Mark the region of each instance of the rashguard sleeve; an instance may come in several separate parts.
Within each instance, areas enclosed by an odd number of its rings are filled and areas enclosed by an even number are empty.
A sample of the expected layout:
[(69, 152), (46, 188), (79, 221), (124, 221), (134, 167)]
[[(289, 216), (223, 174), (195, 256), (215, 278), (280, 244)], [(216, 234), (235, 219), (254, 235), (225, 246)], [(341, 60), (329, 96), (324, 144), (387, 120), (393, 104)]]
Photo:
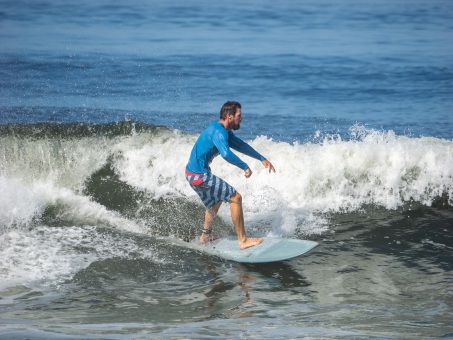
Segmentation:
[(229, 136), (229, 144), (231, 148), (244, 154), (255, 159), (262, 161), (266, 160), (266, 158), (259, 153), (252, 147), (248, 144), (239, 138), (237, 137), (232, 133), (230, 133)]
[(226, 130), (225, 133), (218, 133), (214, 135), (213, 141), (218, 150), (220, 155), (227, 161), (232, 164), (240, 168), (245, 171), (248, 167), (248, 165), (244, 162), (236, 155), (230, 150), (227, 131), (226, 133)]

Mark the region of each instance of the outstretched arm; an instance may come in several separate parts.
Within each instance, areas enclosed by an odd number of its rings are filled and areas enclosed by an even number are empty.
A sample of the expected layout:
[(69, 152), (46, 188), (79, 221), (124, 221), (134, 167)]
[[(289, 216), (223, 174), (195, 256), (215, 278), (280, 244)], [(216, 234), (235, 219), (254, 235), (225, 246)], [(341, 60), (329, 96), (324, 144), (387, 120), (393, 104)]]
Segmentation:
[(264, 161), (266, 158), (259, 153), (252, 147), (241, 139), (237, 137), (231, 132), (229, 132), (228, 140), (231, 148), (244, 154), (251, 157), (261, 161)]
[[(245, 171), (245, 177), (248, 178), (253, 174), (251, 170), (246, 163), (245, 163), (238, 157), (230, 151), (230, 147), (235, 150), (240, 152), (246, 155), (261, 161), (264, 166), (269, 169), (269, 173), (274, 172), (275, 174), (275, 169), (271, 162), (266, 159), (265, 157), (258, 153), (255, 149), (232, 133), (225, 135), (219, 132), (214, 138), (214, 143), (222, 157), (229, 162), (239, 167)], [(228, 138), (228, 141), (225, 139)]]

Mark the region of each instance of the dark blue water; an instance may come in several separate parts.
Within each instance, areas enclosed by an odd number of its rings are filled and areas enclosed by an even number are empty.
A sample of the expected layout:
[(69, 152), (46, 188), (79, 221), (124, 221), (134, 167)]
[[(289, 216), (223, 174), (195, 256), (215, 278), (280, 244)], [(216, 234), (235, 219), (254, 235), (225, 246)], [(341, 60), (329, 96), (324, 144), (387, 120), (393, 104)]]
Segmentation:
[[(217, 2), (149, 1), (0, 1), (0, 193), (0, 338), (138, 338), (143, 337), (172, 338), (379, 338), (388, 339), (452, 337), (452, 329), (453, 121), (453, 2), (445, 0), (421, 1), (239, 1)], [(238, 134), (274, 162), (278, 172), (270, 177), (257, 163), (250, 163), (255, 173), (249, 181), (220, 159), (213, 164), (213, 170), (234, 185), (243, 195), (247, 229), (250, 234), (312, 239), (321, 245), (306, 256), (282, 263), (257, 266), (242, 266), (168, 244), (162, 237), (195, 238), (202, 223), (203, 209), (181, 175), (193, 142), (202, 128), (217, 118), (220, 107), (228, 99), (242, 102), (244, 120)], [(215, 227), (221, 233), (234, 235), (227, 207), (222, 208)]]
[[(357, 122), (379, 129), (393, 130), (398, 133), (451, 138), (452, 85), (451, 50), (452, 45), (451, 24), (452, 5), (447, 1), (420, 2), (388, 1), (381, 3), (354, 1), (339, 4), (327, 1), (306, 2), (297, 5), (288, 2), (253, 4), (233, 2), (221, 5), (205, 1), (190, 6), (178, 3), (152, 3), (135, 1), (129, 5), (112, 4), (105, 2), (70, 4), (48, 2), (3, 2), (1, 26), (2, 37), (1, 66), (1, 106), (6, 107), (40, 107), (111, 110), (103, 118), (106, 122), (116, 118), (114, 110), (129, 110), (129, 115), (141, 121), (154, 122), (157, 115), (166, 117), (162, 123), (184, 129), (186, 122), (179, 122), (180, 116), (198, 113), (216, 113), (225, 99), (236, 99), (244, 104), (246, 113), (261, 116), (278, 117), (282, 125), (303, 125), (308, 130), (327, 124), (329, 131), (336, 126), (342, 132)], [(271, 123), (254, 127), (266, 135), (272, 135), (274, 128)], [(23, 115), (17, 119), (26, 122), (35, 122), (35, 116)], [(8, 123), (12, 119), (8, 115), (1, 120)]]

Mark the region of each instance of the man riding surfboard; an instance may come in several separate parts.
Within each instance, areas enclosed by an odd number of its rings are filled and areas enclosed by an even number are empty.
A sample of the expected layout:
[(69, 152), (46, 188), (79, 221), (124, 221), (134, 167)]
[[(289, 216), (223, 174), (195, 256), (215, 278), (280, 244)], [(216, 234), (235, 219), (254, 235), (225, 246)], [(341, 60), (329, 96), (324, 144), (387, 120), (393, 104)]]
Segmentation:
[(206, 208), (204, 225), (200, 239), (201, 244), (212, 240), (211, 231), (211, 225), (222, 203), (229, 202), (232, 219), (238, 236), (239, 248), (244, 249), (260, 244), (263, 240), (262, 238), (251, 238), (246, 236), (242, 204), (242, 196), (228, 183), (213, 174), (210, 169), (210, 163), (219, 154), (228, 162), (242, 169), (246, 178), (249, 178), (252, 174), (250, 167), (232, 152), (230, 148), (261, 161), (264, 167), (275, 173), (275, 169), (272, 163), (241, 139), (234, 135), (233, 130), (239, 130), (242, 119), (241, 103), (230, 101), (224, 104), (220, 111), (220, 121), (212, 123), (202, 132), (193, 147), (186, 169), (186, 178), (192, 188), (199, 196)]

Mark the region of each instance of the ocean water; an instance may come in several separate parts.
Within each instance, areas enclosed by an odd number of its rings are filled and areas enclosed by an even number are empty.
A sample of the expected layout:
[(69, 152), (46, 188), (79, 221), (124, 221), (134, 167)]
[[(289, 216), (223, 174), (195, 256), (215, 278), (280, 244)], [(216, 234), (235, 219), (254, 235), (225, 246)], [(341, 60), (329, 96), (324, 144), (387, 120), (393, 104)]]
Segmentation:
[[(148, 339), (238, 339), (376, 339), (453, 338), (453, 20), (453, 2), (447, 0), (243, 1), (112, 1), (0, 0), (0, 339)], [(243, 197), (246, 226), (249, 235), (316, 240), (320, 245), (305, 256), (274, 264), (240, 265), (169, 243), (168, 236), (188, 241), (197, 237), (203, 222), (203, 207), (182, 176), (192, 146), (201, 130), (218, 117), (219, 109), (227, 99), (242, 102), (244, 120), (237, 134), (272, 161), (278, 172), (269, 175), (259, 162), (243, 156), (254, 172), (247, 180), (240, 171), (218, 157), (212, 164), (212, 170), (237, 188)], [(225, 235), (235, 235), (227, 205), (222, 206), (214, 230)]]

